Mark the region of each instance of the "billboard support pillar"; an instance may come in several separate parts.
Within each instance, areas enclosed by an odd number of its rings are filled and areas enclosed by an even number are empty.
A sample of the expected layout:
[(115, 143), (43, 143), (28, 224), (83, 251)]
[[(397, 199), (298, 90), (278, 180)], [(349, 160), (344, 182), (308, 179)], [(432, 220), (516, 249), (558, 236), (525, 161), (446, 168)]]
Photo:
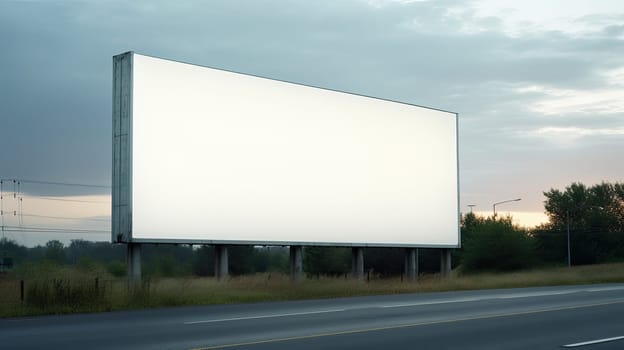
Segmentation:
[(361, 247), (352, 247), (352, 273), (353, 277), (360, 280), (364, 278), (364, 253), (363, 255), (364, 249)]
[(417, 248), (406, 248), (405, 253), (405, 274), (408, 280), (414, 281), (418, 278), (419, 270), (418, 259), (419, 253)]
[(441, 255), (440, 266), (440, 273), (442, 277), (446, 278), (450, 278), (451, 274), (451, 250), (449, 249), (441, 249), (440, 251)]
[(303, 263), (302, 250), (302, 246), (290, 246), (290, 277), (291, 281), (300, 281), (303, 277)]
[(132, 288), (139, 286), (141, 282), (141, 245), (137, 243), (127, 243), (127, 273), (129, 285)]
[(215, 277), (220, 280), (228, 278), (229, 272), (228, 249), (226, 245), (215, 245)]

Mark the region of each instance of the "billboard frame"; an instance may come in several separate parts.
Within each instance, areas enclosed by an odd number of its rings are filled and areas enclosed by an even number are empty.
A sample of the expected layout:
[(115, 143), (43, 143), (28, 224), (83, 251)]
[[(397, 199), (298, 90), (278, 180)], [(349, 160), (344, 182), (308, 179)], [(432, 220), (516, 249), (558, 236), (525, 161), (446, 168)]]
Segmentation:
[(459, 114), (455, 112), (399, 101), (321, 87), (297, 83), (228, 70), (210, 67), (148, 55), (144, 56), (205, 68), (215, 69), (220, 71), (312, 88), (382, 101), (395, 103), (453, 114), (455, 118), (455, 142), (457, 205), (457, 244), (437, 244), (347, 243), (302, 241), (236, 240), (184, 239), (132, 238), (132, 231), (132, 163), (133, 152), (132, 143), (133, 107), (133, 77), (134, 51), (130, 51), (113, 56), (113, 72), (112, 149), (112, 192), (111, 239), (113, 243), (189, 244), (224, 245), (290, 246), (369, 247), (439, 248), (461, 248), (461, 232), (460, 225), (461, 219), (459, 190), (460, 186), (459, 177)]

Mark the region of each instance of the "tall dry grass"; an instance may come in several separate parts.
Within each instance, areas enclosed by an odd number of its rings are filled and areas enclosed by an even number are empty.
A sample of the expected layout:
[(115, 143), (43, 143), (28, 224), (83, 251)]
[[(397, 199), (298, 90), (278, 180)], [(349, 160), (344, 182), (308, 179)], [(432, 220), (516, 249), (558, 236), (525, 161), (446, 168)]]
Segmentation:
[[(177, 278), (145, 279), (140, 288), (130, 290), (125, 279), (112, 277), (100, 271), (82, 271), (77, 269), (59, 268), (53, 273), (48, 271), (43, 275), (30, 274), (25, 280), (25, 300), (21, 303), (19, 295), (19, 279), (14, 276), (0, 279), (0, 317), (7, 317), (40, 314), (86, 312), (173, 306), (238, 303), (326, 298), (405, 293), (416, 293), (457, 290), (469, 290), (537, 286), (624, 282), (624, 263), (572, 267), (547, 268), (511, 273), (486, 273), (463, 275), (454, 274), (449, 280), (435, 275), (421, 276), (417, 282), (403, 281), (399, 278), (374, 278), (369, 281), (330, 277), (309, 278), (293, 284), (285, 274), (262, 274), (234, 277), (224, 281), (218, 281), (213, 278)], [(99, 273), (97, 288), (95, 279)]]

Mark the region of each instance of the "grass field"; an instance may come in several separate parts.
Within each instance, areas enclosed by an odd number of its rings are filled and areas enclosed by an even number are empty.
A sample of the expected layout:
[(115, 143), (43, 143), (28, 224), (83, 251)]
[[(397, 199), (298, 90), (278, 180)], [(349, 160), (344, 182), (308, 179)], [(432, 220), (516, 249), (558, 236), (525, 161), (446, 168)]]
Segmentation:
[[(399, 278), (373, 278), (369, 281), (360, 281), (347, 278), (324, 277), (307, 279), (292, 284), (287, 276), (282, 274), (263, 274), (234, 277), (224, 281), (218, 281), (212, 278), (169, 278), (144, 280), (142, 287), (133, 292), (129, 291), (126, 279), (114, 278), (100, 271), (88, 271), (65, 267), (45, 269), (28, 273), (19, 278), (9, 275), (0, 278), (0, 317), (9, 317), (46, 314), (93, 312), (156, 307), (293, 300), (387, 294), (522, 287), (535, 286), (624, 282), (624, 263), (572, 267), (548, 268), (512, 273), (487, 273), (464, 275), (454, 274), (453, 278), (443, 279), (436, 275), (421, 276), (418, 282), (403, 281)], [(24, 279), (24, 302), (20, 301), (20, 279)]]

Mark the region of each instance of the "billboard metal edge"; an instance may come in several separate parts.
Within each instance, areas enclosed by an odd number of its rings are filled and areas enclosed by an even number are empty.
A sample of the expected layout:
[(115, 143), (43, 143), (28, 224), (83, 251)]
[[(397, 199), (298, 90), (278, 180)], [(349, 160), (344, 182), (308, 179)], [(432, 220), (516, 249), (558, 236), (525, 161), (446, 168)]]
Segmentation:
[(132, 241), (131, 218), (132, 202), (132, 108), (133, 52), (127, 52), (113, 57), (113, 91), (112, 132), (113, 136), (112, 149), (112, 190), (111, 241), (119, 243)]
[(458, 245), (448, 245), (424, 244), (420, 245), (406, 244), (394, 244), (390, 243), (386, 244), (366, 243), (350, 243), (340, 242), (342, 243), (295, 241), (255, 241), (233, 240), (217, 240), (173, 239), (146, 239), (141, 238), (132, 240), (133, 243), (158, 244), (168, 244), (211, 245), (242, 245), (265, 246), (301, 246), (346, 247), (355, 247), (398, 248), (458, 248)]
[(458, 220), (457, 224), (458, 234), (457, 246), (454, 248), (461, 248), (461, 223), (462, 215), (461, 217), (460, 188), (460, 170), (459, 147), (459, 114), (455, 112), (456, 118), (456, 125), (455, 129), (456, 135), (456, 145), (457, 179), (457, 210)]

